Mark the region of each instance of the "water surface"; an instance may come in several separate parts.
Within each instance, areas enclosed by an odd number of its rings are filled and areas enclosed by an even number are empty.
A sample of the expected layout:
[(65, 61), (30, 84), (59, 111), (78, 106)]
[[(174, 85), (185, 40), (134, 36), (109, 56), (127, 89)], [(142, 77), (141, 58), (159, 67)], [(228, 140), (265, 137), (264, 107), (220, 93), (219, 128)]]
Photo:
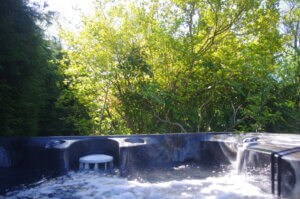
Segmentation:
[(78, 199), (82, 198), (115, 199), (203, 199), (212, 199), (216, 198), (221, 199), (233, 199), (237, 198), (260, 199), (272, 198), (274, 196), (264, 193), (263, 189), (269, 186), (263, 179), (258, 176), (237, 175), (236, 170), (229, 170), (225, 167), (208, 167), (180, 165), (167, 170), (163, 169), (156, 169), (139, 172), (134, 173), (126, 178), (123, 178), (116, 174), (109, 174), (97, 171), (86, 171), (70, 172), (63, 176), (47, 180), (45, 179), (33, 186), (29, 188), (8, 193), (4, 198), (19, 199), (23, 198), (32, 199), (42, 199), (47, 198), (64, 199), (71, 198)]

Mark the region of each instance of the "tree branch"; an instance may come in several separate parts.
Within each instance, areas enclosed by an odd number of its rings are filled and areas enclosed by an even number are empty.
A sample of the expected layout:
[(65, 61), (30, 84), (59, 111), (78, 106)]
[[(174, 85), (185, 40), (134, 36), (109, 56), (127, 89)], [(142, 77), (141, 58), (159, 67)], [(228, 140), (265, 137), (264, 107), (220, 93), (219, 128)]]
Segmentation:
[(180, 124), (176, 122), (171, 122), (166, 114), (166, 120), (160, 118), (159, 115), (157, 115), (154, 111), (153, 113), (154, 117), (158, 119), (160, 122), (167, 123), (167, 124), (179, 127), (181, 130), (181, 132), (186, 133), (187, 133), (187, 132), (184, 127)]

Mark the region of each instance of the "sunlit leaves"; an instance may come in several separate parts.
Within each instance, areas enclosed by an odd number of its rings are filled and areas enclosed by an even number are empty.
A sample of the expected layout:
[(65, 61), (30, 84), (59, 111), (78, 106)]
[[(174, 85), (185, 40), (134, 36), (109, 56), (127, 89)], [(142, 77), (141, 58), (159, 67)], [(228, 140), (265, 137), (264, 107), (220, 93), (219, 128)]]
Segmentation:
[(282, 59), (281, 54), (285, 46), (286, 37), (279, 30), (281, 19), (279, 7), (279, 1), (239, 0), (235, 1), (231, 0), (177, 0), (163, 1), (145, 0), (143, 1), (96, 1), (94, 15), (83, 18), (84, 27), (77, 33), (62, 32), (62, 36), (67, 46), (64, 68), (64, 72), (69, 77), (68, 82), (78, 99), (89, 108), (94, 127), (94, 132), (103, 133), (125, 132), (137, 133), (195, 131), (215, 131), (234, 130), (249, 131), (274, 130), (276, 122), (287, 122), (284, 117), (286, 109), (292, 110), (296, 103), (290, 98), (288, 104), (284, 95), (276, 94), (276, 89), (283, 89), (280, 85), (279, 70)]

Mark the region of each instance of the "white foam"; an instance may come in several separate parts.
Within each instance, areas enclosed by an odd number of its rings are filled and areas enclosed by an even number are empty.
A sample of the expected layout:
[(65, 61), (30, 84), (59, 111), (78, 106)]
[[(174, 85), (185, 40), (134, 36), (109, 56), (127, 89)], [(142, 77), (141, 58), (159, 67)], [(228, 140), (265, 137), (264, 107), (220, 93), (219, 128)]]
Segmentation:
[(71, 172), (64, 176), (49, 180), (35, 187), (24, 190), (15, 191), (7, 194), (6, 197), (10, 199), (23, 198), (81, 198), (120, 199), (191, 199), (212, 198), (216, 199), (251, 198), (273, 198), (272, 196), (264, 193), (257, 187), (249, 183), (247, 178), (241, 175), (237, 175), (232, 172), (222, 176), (216, 177), (210, 177), (201, 179), (168, 180), (161, 182), (141, 182), (137, 180), (127, 180), (127, 179), (115, 176), (110, 176), (93, 171), (85, 171), (83, 172)]

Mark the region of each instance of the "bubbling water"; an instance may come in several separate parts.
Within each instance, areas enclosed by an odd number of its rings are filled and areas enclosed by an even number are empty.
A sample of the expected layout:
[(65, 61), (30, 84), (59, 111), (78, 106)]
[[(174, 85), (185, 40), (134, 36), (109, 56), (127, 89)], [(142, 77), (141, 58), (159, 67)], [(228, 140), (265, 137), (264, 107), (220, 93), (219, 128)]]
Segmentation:
[(143, 172), (124, 178), (118, 176), (97, 171), (88, 171), (70, 172), (63, 176), (41, 182), (33, 187), (8, 193), (5, 196), (5, 198), (13, 199), (30, 198), (54, 198), (59, 199), (72, 198), (76, 199), (83, 198), (116, 199), (197, 199), (206, 198), (210, 199), (225, 198), (231, 199), (238, 198), (247, 198), (252, 199), (273, 198), (273, 196), (265, 193), (259, 188), (262, 184), (253, 185), (250, 181), (255, 181), (255, 176), (247, 177), (241, 175), (237, 175), (236, 172), (228, 171), (224, 168), (218, 169), (204, 169), (198, 166), (181, 165), (168, 170), (150, 170)]

